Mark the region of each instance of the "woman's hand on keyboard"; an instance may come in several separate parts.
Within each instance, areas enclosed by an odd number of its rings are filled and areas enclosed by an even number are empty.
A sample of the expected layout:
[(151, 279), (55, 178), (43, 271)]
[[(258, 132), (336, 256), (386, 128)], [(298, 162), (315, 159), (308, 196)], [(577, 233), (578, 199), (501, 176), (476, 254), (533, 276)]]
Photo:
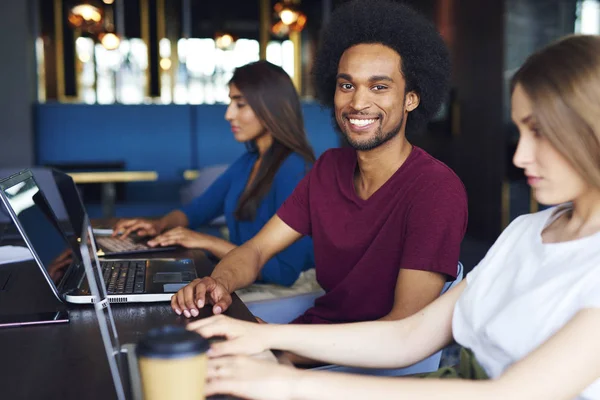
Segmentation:
[(209, 352), (209, 357), (219, 357), (229, 355), (248, 355), (257, 354), (269, 349), (271, 345), (270, 337), (273, 330), (274, 326), (266, 324), (260, 324), (238, 320), (224, 315), (218, 315), (212, 317), (198, 320), (187, 325), (187, 329), (195, 331), (207, 339), (215, 337), (224, 337), (228, 340), (213, 342)]
[(155, 236), (161, 233), (164, 229), (160, 220), (138, 219), (121, 219), (114, 225), (112, 237), (118, 236), (123, 239), (127, 237), (132, 233), (137, 233), (137, 235), (142, 237), (147, 236)]
[(189, 248), (196, 248), (207, 249), (211, 239), (210, 235), (203, 234), (183, 227), (178, 227), (167, 231), (157, 236), (148, 242), (148, 246), (153, 247), (161, 246), (161, 247), (177, 245)]

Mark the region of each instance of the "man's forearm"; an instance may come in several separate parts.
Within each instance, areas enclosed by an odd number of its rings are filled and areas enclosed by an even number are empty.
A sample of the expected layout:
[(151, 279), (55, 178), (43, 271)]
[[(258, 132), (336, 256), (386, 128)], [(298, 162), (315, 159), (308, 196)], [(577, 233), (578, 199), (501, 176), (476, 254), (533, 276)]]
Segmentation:
[(218, 263), (211, 275), (211, 277), (223, 285), (230, 293), (250, 285), (256, 280), (262, 267), (267, 260), (263, 260), (258, 252), (249, 242), (232, 250)]

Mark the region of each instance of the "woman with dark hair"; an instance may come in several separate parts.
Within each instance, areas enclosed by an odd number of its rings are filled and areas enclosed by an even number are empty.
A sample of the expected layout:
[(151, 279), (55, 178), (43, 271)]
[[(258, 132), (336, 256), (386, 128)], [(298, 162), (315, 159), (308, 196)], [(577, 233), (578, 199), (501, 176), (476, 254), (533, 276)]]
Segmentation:
[[(201, 248), (220, 258), (255, 235), (272, 216), (308, 171), (315, 160), (313, 151), (306, 137), (300, 101), (290, 78), (283, 69), (265, 61), (258, 61), (236, 69), (229, 83), (229, 96), (231, 100), (224, 117), (230, 123), (235, 139), (246, 144), (248, 151), (237, 160), (200, 196), (187, 205), (156, 220), (140, 219), (121, 220), (114, 227), (114, 235), (125, 237), (133, 232), (143, 236), (157, 236), (147, 243), (151, 246), (179, 245), (190, 248)], [(299, 241), (269, 262), (261, 272), (260, 281), (291, 286), (302, 271), (314, 266), (312, 241), (307, 238)], [(191, 230), (186, 227), (199, 227), (224, 213), (231, 241)]]
[[(521, 136), (512, 162), (526, 173), (537, 202), (554, 206), (541, 212), (520, 216), (507, 227), (480, 263), (462, 282), (419, 312), (403, 320), (315, 326), (307, 325), (263, 325), (234, 320), (222, 315), (188, 324), (205, 337), (224, 336), (229, 340), (213, 344), (210, 352), (207, 394), (224, 393), (250, 399), (502, 399), (600, 399), (600, 183), (600, 36), (570, 36), (551, 45), (530, 57), (512, 79), (512, 118)], [(443, 368), (429, 375), (403, 379), (352, 376), (344, 374), (301, 370), (242, 357), (223, 357), (227, 355), (257, 353), (269, 348), (283, 350), (329, 363), (370, 368), (397, 368), (410, 365), (438, 351), (454, 341), (463, 347), (459, 366)]]

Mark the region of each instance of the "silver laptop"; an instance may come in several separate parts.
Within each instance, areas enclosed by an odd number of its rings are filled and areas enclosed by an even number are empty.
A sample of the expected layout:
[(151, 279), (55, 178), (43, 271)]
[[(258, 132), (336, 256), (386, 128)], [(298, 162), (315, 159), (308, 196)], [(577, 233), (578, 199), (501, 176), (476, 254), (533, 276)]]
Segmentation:
[[(102, 255), (106, 257), (110, 257), (121, 256), (127, 254), (131, 254), (166, 251), (176, 249), (176, 246), (160, 247), (151, 247), (146, 244), (149, 238), (138, 237), (137, 235), (133, 234), (124, 239), (108, 236), (110, 235), (103, 236), (96, 234), (95, 239), (96, 247), (100, 250)], [(81, 217), (86, 214), (82, 199), (75, 183), (70, 176), (57, 170), (52, 170), (52, 175), (62, 199), (72, 230), (77, 230), (82, 222)]]
[(97, 251), (93, 241), (93, 232), (86, 214), (79, 232), (75, 232), (80, 237), (79, 244), (88, 285), (97, 317), (101, 335), (106, 353), (117, 398), (121, 400), (128, 398), (137, 400), (143, 398), (142, 394), (139, 371), (134, 344), (128, 344), (121, 347), (118, 336), (106, 289), (106, 284), (103, 279), (103, 273), (101, 263), (97, 256)]
[[(67, 236), (61, 229), (55, 216), (46, 199), (29, 170), (27, 170), (0, 181), (0, 198), (5, 205), (19, 231), (55, 295), (59, 300), (73, 303), (88, 304), (94, 300), (85, 279), (85, 272), (83, 268), (77, 235)], [(169, 301), (173, 293), (197, 277), (193, 260), (189, 259), (178, 260), (170, 258), (158, 259), (113, 259), (101, 261), (103, 279), (107, 285), (108, 298), (110, 302), (150, 302)], [(81, 222), (86, 220), (85, 212), (82, 208)]]

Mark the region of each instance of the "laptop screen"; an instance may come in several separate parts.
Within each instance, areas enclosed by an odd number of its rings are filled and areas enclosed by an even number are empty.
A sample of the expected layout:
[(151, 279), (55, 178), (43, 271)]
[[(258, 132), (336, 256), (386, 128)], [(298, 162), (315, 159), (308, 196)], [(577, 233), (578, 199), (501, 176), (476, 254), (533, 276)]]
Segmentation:
[(80, 230), (84, 223), (84, 219), (86, 212), (77, 188), (72, 178), (68, 175), (62, 172), (56, 170), (52, 170), (52, 174), (57, 187), (65, 207), (68, 218), (71, 225), (71, 229), (75, 232), (77, 237), (81, 237), (82, 236), (76, 233)]
[(29, 242), (30, 248), (36, 257), (38, 262), (45, 268), (48, 276), (57, 289), (71, 264), (79, 264), (78, 256), (73, 252), (73, 247), (69, 243), (60, 228), (53, 212), (41, 191), (30, 173), (25, 173), (14, 179), (9, 179), (2, 184), (2, 192), (18, 222), (23, 234)]

